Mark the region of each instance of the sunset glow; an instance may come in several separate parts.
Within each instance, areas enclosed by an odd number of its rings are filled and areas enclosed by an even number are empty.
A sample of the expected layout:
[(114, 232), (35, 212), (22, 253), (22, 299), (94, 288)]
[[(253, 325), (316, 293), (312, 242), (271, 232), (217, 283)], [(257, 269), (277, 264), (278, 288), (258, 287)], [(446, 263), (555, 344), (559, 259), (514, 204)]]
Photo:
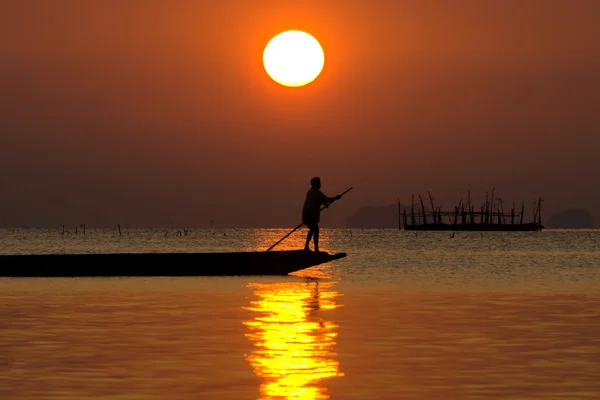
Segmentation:
[(273, 38), (267, 45), (263, 54), (263, 64), (268, 75), (276, 82), (282, 85), (290, 87), (297, 87), (306, 85), (313, 81), (318, 77), (322, 70), (324, 65), (324, 53), (322, 48), (318, 41), (312, 36), (304, 32), (294, 30), (281, 33)]

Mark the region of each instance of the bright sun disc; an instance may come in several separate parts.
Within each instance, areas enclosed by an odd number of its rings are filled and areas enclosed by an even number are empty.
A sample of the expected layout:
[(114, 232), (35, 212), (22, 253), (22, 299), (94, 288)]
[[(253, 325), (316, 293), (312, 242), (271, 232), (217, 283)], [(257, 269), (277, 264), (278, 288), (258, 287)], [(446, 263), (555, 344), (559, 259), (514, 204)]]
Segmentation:
[(282, 85), (290, 87), (297, 87), (307, 85), (318, 77), (322, 70), (324, 65), (324, 53), (322, 47), (314, 37), (307, 33), (295, 30), (291, 30), (279, 34), (270, 40), (265, 49), (263, 55), (263, 61), (264, 67), (268, 75), (276, 82)]

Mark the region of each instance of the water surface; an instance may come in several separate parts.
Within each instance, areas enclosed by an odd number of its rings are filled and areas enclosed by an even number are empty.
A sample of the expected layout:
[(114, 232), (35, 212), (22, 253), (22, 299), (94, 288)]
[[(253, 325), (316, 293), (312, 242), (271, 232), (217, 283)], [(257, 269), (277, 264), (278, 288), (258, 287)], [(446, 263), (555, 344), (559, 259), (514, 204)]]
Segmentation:
[[(459, 233), (452, 239), (448, 233), (412, 233), (389, 230), (326, 230), (322, 236), (324, 250), (348, 252), (348, 258), (287, 277), (52, 279), (0, 279), (0, 399), (199, 399), (397, 399), (598, 399), (600, 391), (600, 314), (599, 231), (548, 231), (532, 233)], [(0, 230), (2, 253), (265, 250), (288, 231), (284, 230), (193, 230), (179, 236), (174, 230), (87, 230), (86, 235), (50, 230)], [(302, 246), (303, 231), (282, 243), (281, 249)]]

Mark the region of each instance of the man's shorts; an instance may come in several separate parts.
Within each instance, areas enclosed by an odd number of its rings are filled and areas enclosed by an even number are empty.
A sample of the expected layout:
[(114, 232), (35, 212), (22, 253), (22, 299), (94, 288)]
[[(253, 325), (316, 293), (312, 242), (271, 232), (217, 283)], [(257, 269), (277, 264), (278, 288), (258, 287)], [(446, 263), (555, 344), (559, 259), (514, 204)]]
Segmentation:
[(319, 227), (319, 225), (318, 221), (314, 220), (305, 220), (304, 223), (308, 228), (308, 229), (312, 231), (316, 231)]

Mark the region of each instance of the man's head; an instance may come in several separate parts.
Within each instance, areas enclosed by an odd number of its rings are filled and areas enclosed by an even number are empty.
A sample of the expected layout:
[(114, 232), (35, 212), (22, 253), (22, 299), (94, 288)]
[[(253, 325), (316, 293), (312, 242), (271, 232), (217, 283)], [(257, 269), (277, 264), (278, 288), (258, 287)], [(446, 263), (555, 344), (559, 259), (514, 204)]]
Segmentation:
[(310, 182), (313, 189), (320, 189), (321, 187), (321, 181), (319, 177), (313, 177)]

